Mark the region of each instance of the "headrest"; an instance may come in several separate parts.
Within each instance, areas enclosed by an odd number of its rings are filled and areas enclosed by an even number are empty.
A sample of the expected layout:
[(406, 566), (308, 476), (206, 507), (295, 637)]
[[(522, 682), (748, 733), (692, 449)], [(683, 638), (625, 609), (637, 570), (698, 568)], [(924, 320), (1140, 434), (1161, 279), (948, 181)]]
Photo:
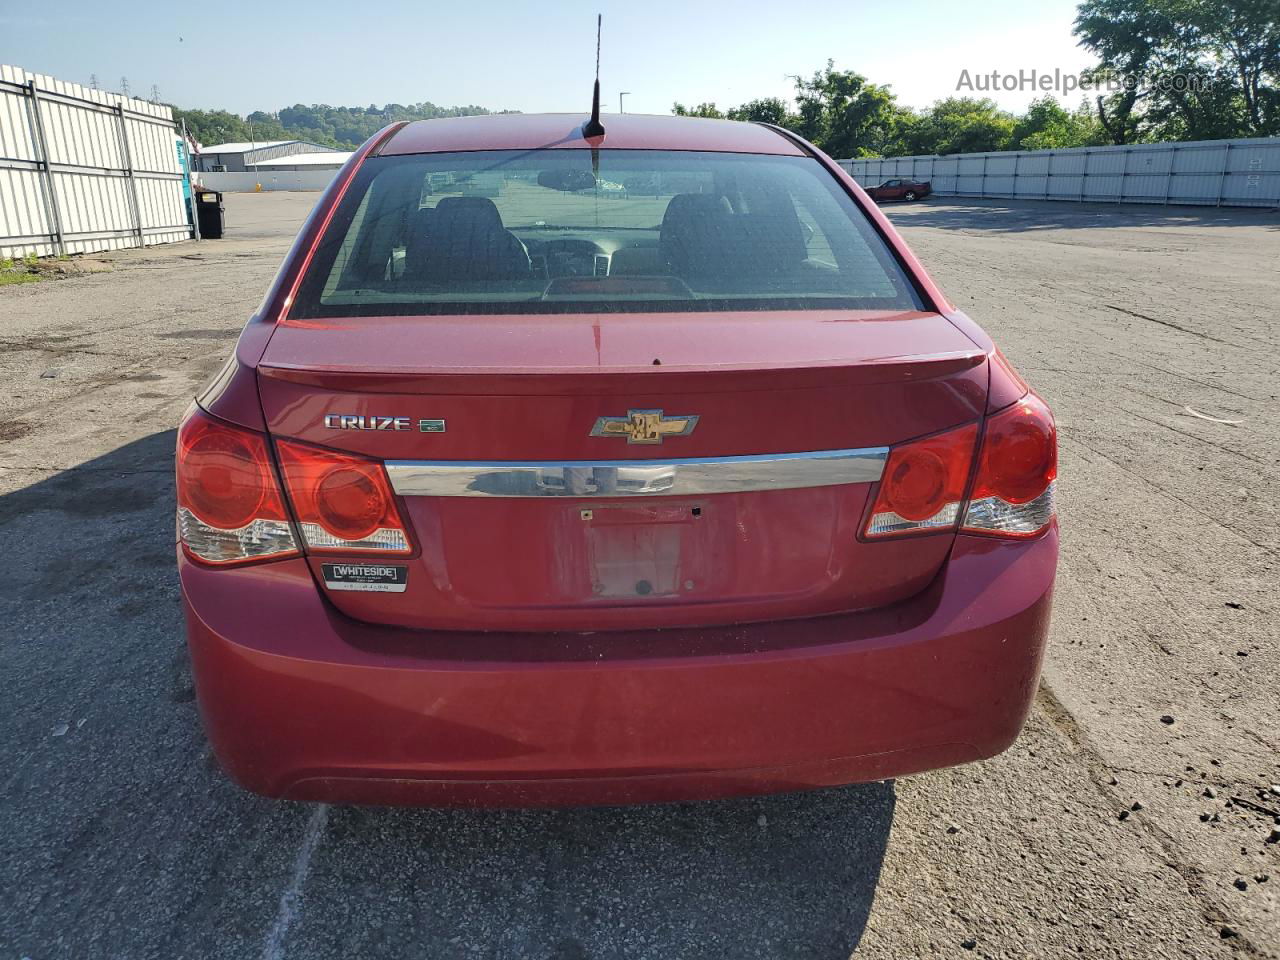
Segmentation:
[(687, 193), (674, 195), (666, 208), (660, 230), (659, 253), (661, 261), (677, 276), (692, 277), (725, 269), (725, 249), (729, 242), (728, 229), (733, 214), (726, 197), (716, 194), (697, 194)]
[(436, 206), (436, 221), (431, 229), (438, 230), (455, 230), (464, 225), (472, 230), (489, 230), (498, 231), (504, 229), (500, 213), (492, 200), (486, 197), (464, 197), (443, 197)]
[(686, 193), (673, 196), (666, 209), (663, 220), (663, 230), (667, 229), (669, 225), (702, 217), (717, 217), (731, 214), (732, 210), (727, 197), (721, 194)]
[(807, 256), (799, 222), (789, 197), (766, 198), (755, 212), (735, 212), (728, 198), (718, 194), (678, 194), (670, 201), (661, 226), (659, 249), (662, 260), (675, 275), (706, 285), (721, 288), (755, 285), (770, 277), (793, 270)]

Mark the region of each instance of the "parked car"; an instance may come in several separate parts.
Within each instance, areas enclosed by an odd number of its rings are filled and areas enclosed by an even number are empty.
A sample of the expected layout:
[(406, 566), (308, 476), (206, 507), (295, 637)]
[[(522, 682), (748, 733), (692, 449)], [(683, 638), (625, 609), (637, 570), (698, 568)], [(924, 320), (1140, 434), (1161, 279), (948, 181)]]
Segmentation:
[(866, 188), (866, 194), (878, 202), (899, 200), (904, 201), (912, 201), (925, 198), (931, 194), (931, 183), (927, 181), (918, 181), (909, 179), (894, 178), (885, 181), (878, 186)]
[[(1037, 689), (1058, 551), (1054, 418), (982, 331), (939, 290), (884, 216), (836, 163), (787, 130), (689, 117), (610, 116), (604, 136), (564, 138), (583, 118), (515, 114), (392, 124), (357, 151), (325, 192), (225, 367), (184, 417), (177, 438), (178, 564), (199, 707), (216, 756), (238, 784), (273, 797), (340, 803), (520, 805), (673, 801), (878, 780), (993, 756), (1015, 740)], [(664, 187), (626, 202), (537, 184), (574, 182), (563, 172)], [(502, 170), (499, 197), (465, 195), (468, 174)]]
[(597, 180), (589, 170), (555, 168), (538, 172), (537, 183), (541, 186), (552, 189), (570, 192), (593, 189), (597, 186)]

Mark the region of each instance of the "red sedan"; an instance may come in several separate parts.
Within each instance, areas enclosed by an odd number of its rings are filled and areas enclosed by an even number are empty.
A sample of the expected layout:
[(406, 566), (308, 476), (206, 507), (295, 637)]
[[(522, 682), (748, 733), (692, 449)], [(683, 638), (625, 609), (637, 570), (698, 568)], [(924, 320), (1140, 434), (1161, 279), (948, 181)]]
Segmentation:
[(878, 202), (889, 201), (913, 201), (927, 197), (931, 194), (931, 183), (927, 181), (918, 181), (910, 179), (894, 178), (885, 181), (877, 186), (865, 188), (867, 195)]
[[(1058, 550), (1054, 419), (979, 328), (946, 299), (864, 192), (830, 159), (788, 132), (759, 124), (623, 115), (587, 139), (578, 116), (504, 115), (391, 125), (357, 151), (321, 199), (227, 365), (183, 420), (177, 450), (178, 559), (199, 703), (215, 753), (237, 783), (266, 795), (321, 802), (510, 805), (672, 801), (877, 780), (996, 755), (1016, 738), (1037, 687)], [(557, 184), (591, 177), (588, 189), (566, 191)], [(600, 184), (645, 183), (623, 195)]]

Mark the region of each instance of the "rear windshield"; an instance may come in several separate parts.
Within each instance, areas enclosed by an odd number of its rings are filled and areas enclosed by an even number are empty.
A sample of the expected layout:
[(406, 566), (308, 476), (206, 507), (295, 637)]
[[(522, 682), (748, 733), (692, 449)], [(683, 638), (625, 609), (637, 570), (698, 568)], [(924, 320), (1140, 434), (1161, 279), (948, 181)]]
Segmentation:
[(292, 318), (479, 313), (535, 313), (773, 309), (917, 309), (921, 304), (912, 285), (866, 217), (833, 177), (813, 158), (678, 151), (547, 149), (448, 153), (371, 158), (363, 164), (324, 235), (292, 308)]

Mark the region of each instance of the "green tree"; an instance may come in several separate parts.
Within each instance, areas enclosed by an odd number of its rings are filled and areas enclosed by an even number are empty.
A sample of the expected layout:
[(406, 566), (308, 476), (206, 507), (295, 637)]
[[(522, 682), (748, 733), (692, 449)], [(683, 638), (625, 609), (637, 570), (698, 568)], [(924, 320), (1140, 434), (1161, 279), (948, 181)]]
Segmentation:
[(727, 114), (728, 118), (733, 120), (761, 122), (784, 126), (794, 123), (794, 116), (790, 111), (786, 102), (779, 98), (760, 98), (730, 109)]
[(1073, 31), (1082, 46), (1100, 58), (1100, 65), (1085, 74), (1094, 83), (1111, 82), (1122, 85), (1112, 93), (1096, 95), (1097, 114), (1110, 142), (1119, 145), (1140, 140), (1141, 102), (1149, 93), (1141, 86), (1154, 73), (1162, 44), (1174, 35), (1173, 23), (1148, 0), (1086, 0), (1078, 6)]
[(1001, 110), (994, 101), (984, 98), (953, 97), (938, 101), (913, 119), (905, 128), (905, 133), (899, 142), (899, 148), (910, 154), (944, 154), (999, 151), (1010, 148), (1016, 121), (1012, 114)]
[(185, 120), (189, 134), (198, 142), (205, 144), (212, 144), (244, 141), (248, 139), (248, 128), (243, 118), (224, 110), (185, 110), (174, 107), (174, 116), (179, 125)]
[(1078, 6), (1074, 31), (1081, 45), (1099, 57), (1100, 64), (1091, 74), (1094, 79), (1116, 81), (1117, 89), (1096, 95), (1097, 116), (1112, 143), (1280, 134), (1280, 0), (1086, 0)]
[(683, 116), (718, 119), (725, 119), (725, 114), (717, 108), (714, 102), (704, 102), (692, 107), (688, 107), (676, 101), (672, 107), (672, 114), (679, 116)]
[(1054, 97), (1046, 96), (1031, 103), (1025, 113), (1018, 118), (1011, 134), (1011, 145), (1023, 150), (1055, 149), (1099, 145), (1106, 142), (1105, 134), (1086, 100), (1075, 112), (1068, 111)]
[(341, 148), (354, 149), (387, 124), (394, 121), (486, 114), (491, 111), (478, 106), (441, 107), (429, 102), (408, 105), (390, 104), (380, 107), (372, 104), (367, 107), (335, 107), (324, 104), (296, 104), (274, 113), (256, 111), (243, 118), (223, 110), (209, 111), (174, 108), (175, 120), (186, 120), (189, 132), (198, 142), (208, 145), (231, 142), (298, 139)]
[(263, 111), (256, 111), (246, 116), (246, 124), (251, 132), (250, 140), (263, 141), (294, 139), (288, 135), (277, 116)]
[(882, 154), (897, 138), (897, 129), (903, 113), (889, 87), (870, 83), (866, 77), (852, 71), (837, 71), (830, 59), (824, 70), (816, 71), (810, 79), (795, 76), (796, 100), (798, 113), (792, 124), (796, 131), (833, 157), (844, 158)]
[(1166, 6), (1173, 17), (1188, 30), (1203, 58), (1219, 64), (1235, 81), (1251, 133), (1267, 135), (1277, 132), (1276, 126), (1280, 79), (1280, 0), (1167, 0)]

